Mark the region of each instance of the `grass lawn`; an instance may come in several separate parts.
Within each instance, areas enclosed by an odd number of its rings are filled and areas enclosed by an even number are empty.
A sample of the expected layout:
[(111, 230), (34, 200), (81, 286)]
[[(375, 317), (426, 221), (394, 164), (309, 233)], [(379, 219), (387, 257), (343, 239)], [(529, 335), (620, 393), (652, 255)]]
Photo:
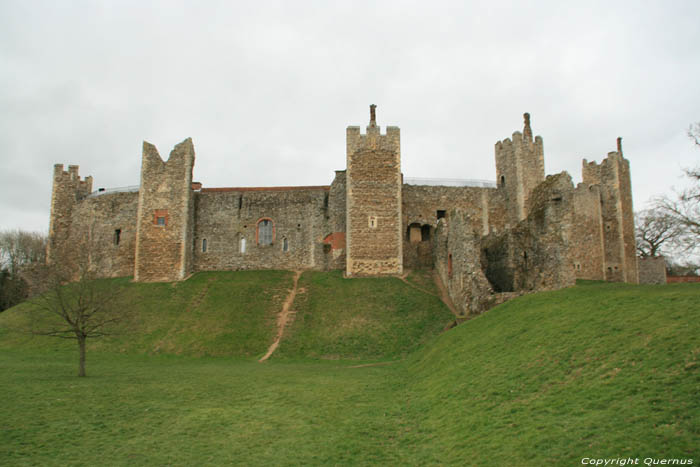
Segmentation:
[(92, 377), (74, 378), (75, 354), (66, 352), (38, 353), (11, 351), (0, 354), (2, 406), (0, 410), (0, 465), (216, 465), (233, 464), (256, 465), (293, 464), (397, 464), (408, 460), (399, 448), (395, 434), (402, 423), (399, 403), (392, 399), (401, 372), (385, 367), (349, 368), (336, 362), (270, 363), (207, 357), (202, 358), (120, 355), (93, 353), (89, 366)]
[[(335, 345), (322, 334), (356, 312), (370, 318), (376, 310), (330, 310), (331, 317), (319, 317), (318, 304), (328, 304), (332, 289), (344, 304), (358, 296), (378, 297), (377, 282), (343, 281), (350, 286), (335, 286), (338, 277), (314, 273), (301, 276), (308, 297), (294, 304), (300, 314), (293, 326), (307, 323), (310, 331), (297, 327), (286, 350), (265, 364), (255, 362), (256, 352), (217, 354), (217, 340), (209, 341), (202, 354), (186, 337), (181, 340), (188, 352), (153, 351), (155, 339), (143, 336), (144, 349), (117, 340), (88, 351), (88, 378), (75, 378), (77, 353), (70, 348), (18, 341), (2, 328), (17, 317), (0, 316), (0, 465), (404, 465), (581, 465), (582, 457), (607, 458), (644, 457), (700, 460), (700, 287), (694, 283), (657, 286), (587, 283), (568, 289), (517, 298), (434, 338), (415, 336), (413, 329), (437, 327), (420, 313), (410, 318), (411, 324), (390, 338), (404, 340), (398, 347), (381, 344), (388, 338), (369, 325), (366, 346), (358, 348), (359, 358), (400, 361), (376, 366), (361, 366), (344, 355), (357, 345), (350, 339)], [(270, 305), (282, 296), (292, 276), (281, 272), (276, 279), (266, 275), (280, 290), (268, 296)], [(385, 282), (387, 303), (400, 302), (401, 283)], [(419, 308), (392, 308), (392, 313), (429, 307), (433, 296), (425, 294)], [(268, 342), (272, 333), (250, 333), (249, 347), (255, 341)], [(293, 340), (308, 331), (307, 356)], [(340, 360), (310, 359), (329, 354), (341, 356)], [(167, 311), (164, 320), (177, 320), (176, 312)], [(182, 303), (194, 300), (183, 293)]]

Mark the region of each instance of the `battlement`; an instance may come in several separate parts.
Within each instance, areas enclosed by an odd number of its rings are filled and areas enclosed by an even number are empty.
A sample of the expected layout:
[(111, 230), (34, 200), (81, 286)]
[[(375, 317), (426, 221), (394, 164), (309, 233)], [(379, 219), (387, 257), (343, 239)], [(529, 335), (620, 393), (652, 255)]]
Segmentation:
[(617, 137), (617, 151), (608, 152), (607, 156), (599, 163), (582, 159), (582, 177), (584, 185), (598, 185), (602, 223), (602, 233), (604, 249), (604, 276), (606, 280), (636, 283), (638, 279), (634, 234), (634, 224), (630, 170), (629, 161), (623, 157), (622, 144), (622, 137)]
[(624, 158), (621, 145), (622, 137), (617, 137), (617, 150), (608, 152), (606, 157), (599, 163), (595, 161), (589, 161), (584, 158), (582, 162), (582, 176), (583, 182), (593, 185), (599, 185), (608, 184), (614, 187), (619, 187), (621, 172), (629, 171), (629, 161)]
[(69, 183), (82, 194), (85, 195), (89, 194), (92, 190), (92, 186), (93, 180), (92, 176), (88, 176), (83, 179), (80, 178), (79, 173), (79, 165), (68, 165), (68, 171), (63, 171), (64, 165), (62, 164), (54, 164), (54, 183)]
[(62, 257), (70, 256), (68, 249), (69, 244), (68, 240), (71, 230), (72, 214), (76, 205), (90, 194), (92, 190), (93, 179), (90, 175), (81, 180), (78, 165), (68, 165), (68, 171), (63, 170), (64, 164), (54, 164), (53, 181), (49, 230), (49, 242), (47, 248), (47, 261), (52, 262)]
[(144, 141), (141, 174), (141, 185), (139, 191), (135, 261), (135, 281), (160, 281), (181, 280), (190, 272), (192, 251), (190, 247), (193, 224), (193, 196), (192, 175), (195, 158), (194, 147), (191, 138), (187, 138), (173, 148), (167, 161), (163, 161), (154, 145)]
[(370, 121), (365, 134), (361, 134), (359, 126), (349, 126), (346, 131), (347, 155), (346, 190), (347, 208), (346, 212), (347, 240), (346, 272), (347, 276), (364, 275), (402, 274), (403, 269), (401, 206), (401, 196), (402, 178), (400, 166), (400, 131), (398, 127), (388, 126), (385, 134), (381, 134), (380, 128), (376, 123), (376, 105), (370, 105)]
[(180, 143), (176, 145), (170, 153), (169, 157), (166, 162), (161, 157), (155, 145), (145, 141), (143, 142), (142, 163), (142, 168), (146, 168), (147, 172), (151, 170), (157, 170), (162, 167), (183, 166), (193, 167), (195, 155), (193, 143), (191, 138), (187, 138)]
[(527, 215), (528, 198), (533, 189), (545, 179), (544, 168), (543, 141), (540, 135), (533, 139), (529, 113), (524, 113), (524, 126), (522, 132), (516, 131), (512, 133), (512, 137), (499, 141), (495, 145), (495, 154), (498, 186), (503, 189), (509, 202), (509, 215), (511, 223), (516, 223), (524, 219)]

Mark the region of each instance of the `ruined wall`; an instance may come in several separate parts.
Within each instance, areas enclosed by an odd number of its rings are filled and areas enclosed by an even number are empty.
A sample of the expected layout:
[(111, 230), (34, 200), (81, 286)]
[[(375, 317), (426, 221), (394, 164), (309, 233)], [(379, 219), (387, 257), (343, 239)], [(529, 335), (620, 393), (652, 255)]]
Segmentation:
[(195, 156), (192, 141), (188, 138), (173, 149), (166, 163), (162, 160), (155, 146), (144, 142), (137, 219), (137, 233), (134, 277), (136, 281), (174, 281), (183, 279), (191, 272), (193, 218), (194, 208), (192, 185), (192, 173)]
[(599, 185), (602, 205), (601, 210), (602, 217), (605, 263), (605, 279), (609, 281), (617, 281), (634, 283), (638, 282), (634, 232), (634, 224), (629, 161), (623, 158), (620, 138), (618, 138), (618, 151), (609, 153), (606, 159), (599, 164), (583, 159), (583, 183), (591, 185)]
[(460, 210), (451, 210), (448, 219), (441, 220), (438, 224), (434, 241), (435, 257), (435, 268), (447, 290), (453, 303), (461, 315), (481, 313), (490, 307), (493, 290), (481, 269), (480, 255), (481, 245), (479, 233), (475, 232), (479, 227), (481, 221), (478, 217)]
[[(469, 225), (477, 235), (487, 235), (493, 227), (497, 230), (502, 229), (505, 221), (505, 206), (496, 188), (413, 185), (404, 184), (402, 188), (402, 205), (403, 249), (404, 267), (410, 268), (425, 267), (433, 264), (433, 244), (432, 240), (440, 215), (449, 218), (451, 210), (457, 209), (468, 216), (472, 220)], [(411, 239), (411, 229), (417, 230), (417, 225), (424, 229), (420, 242), (416, 235)]]
[(589, 185), (581, 182), (574, 191), (574, 219), (572, 233), (571, 251), (575, 274), (577, 279), (598, 280), (605, 280), (605, 261), (600, 187), (596, 185)]
[[(195, 195), (194, 270), (278, 269), (325, 269), (327, 265), (326, 257), (331, 253), (324, 251), (323, 240), (328, 229), (329, 207), (329, 187), (281, 187), (277, 188), (244, 188), (204, 189)], [(262, 225), (265, 220), (271, 223), (271, 237), (266, 241), (261, 229), (270, 228)]]
[(346, 170), (340, 170), (335, 172), (335, 177), (330, 187), (326, 217), (327, 228), (324, 234), (324, 253), (325, 269), (346, 269), (346, 224), (347, 220), (346, 209), (346, 194), (347, 190), (346, 181)]
[(400, 130), (396, 127), (387, 127), (386, 134), (381, 135), (373, 114), (365, 135), (360, 134), (360, 127), (347, 127), (347, 164), (346, 179), (347, 224), (346, 240), (347, 244), (346, 271), (347, 276), (366, 275), (400, 274), (403, 270), (403, 237), (401, 217), (401, 188), (402, 184), (400, 166)]
[(530, 193), (545, 179), (543, 147), (543, 139), (538, 135), (533, 141), (532, 131), (530, 127), (530, 116), (526, 113), (524, 117), (524, 133), (514, 132), (512, 138), (497, 142), (495, 146), (495, 154), (498, 186), (504, 193), (510, 226), (526, 218), (528, 213), (527, 209)]
[(89, 249), (90, 264), (97, 272), (100, 277), (117, 277), (130, 276), (134, 275), (136, 234), (136, 226), (138, 203), (138, 192), (122, 192), (120, 193), (94, 194), (84, 199), (74, 207), (72, 214), (72, 227), (69, 239), (71, 245)]
[(642, 257), (638, 258), (638, 275), (640, 284), (667, 284), (666, 265), (666, 260), (662, 255), (657, 257)]
[(63, 171), (63, 164), (54, 165), (49, 234), (47, 246), (47, 259), (49, 263), (60, 260), (63, 255), (71, 254), (71, 244), (69, 238), (73, 229), (73, 208), (82, 201), (92, 191), (92, 177), (88, 176), (84, 180), (79, 177), (79, 166), (70, 164), (67, 171)]
[(573, 185), (568, 174), (564, 172), (553, 176), (549, 176), (531, 194), (527, 208), (529, 213), (528, 217), (513, 228), (502, 233), (494, 233), (482, 238), (482, 264), (487, 278), (496, 292), (508, 292), (521, 290), (554, 289), (570, 286), (575, 283), (575, 278), (570, 250), (570, 243), (572, 238), (573, 206)]

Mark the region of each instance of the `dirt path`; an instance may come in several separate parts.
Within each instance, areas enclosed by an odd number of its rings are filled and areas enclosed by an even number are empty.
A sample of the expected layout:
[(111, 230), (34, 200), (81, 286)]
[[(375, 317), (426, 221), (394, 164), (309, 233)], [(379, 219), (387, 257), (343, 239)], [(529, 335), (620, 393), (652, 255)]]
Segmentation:
[(294, 301), (297, 291), (298, 280), (303, 271), (296, 270), (293, 281), (293, 287), (283, 304), (281, 312), (277, 315), (277, 334), (276, 339), (268, 349), (267, 353), (258, 362), (263, 362), (270, 358), (270, 357), (278, 347), (284, 334), (284, 330), (287, 324), (290, 322), (290, 318), (296, 312), (289, 310)]
[(446, 288), (436, 270), (433, 270), (432, 277), (438, 289), (439, 295), (424, 289), (410, 282), (406, 279), (410, 271), (406, 270), (401, 276), (397, 277), (405, 283), (415, 289), (427, 294), (434, 296), (439, 297), (443, 303), (447, 306), (456, 317), (460, 316), (448, 293)]
[(437, 271), (433, 269), (433, 278), (436, 285), (440, 293), (439, 296), (441, 300), (445, 303), (455, 316), (456, 317), (460, 316), (454, 304), (449, 296), (447, 289), (443, 283)]
[(438, 295), (434, 293), (420, 287), (410, 282), (406, 279), (408, 275), (410, 272), (409, 270), (405, 270), (403, 274), (397, 277), (402, 281), (411, 287), (424, 293), (434, 296), (438, 296)]

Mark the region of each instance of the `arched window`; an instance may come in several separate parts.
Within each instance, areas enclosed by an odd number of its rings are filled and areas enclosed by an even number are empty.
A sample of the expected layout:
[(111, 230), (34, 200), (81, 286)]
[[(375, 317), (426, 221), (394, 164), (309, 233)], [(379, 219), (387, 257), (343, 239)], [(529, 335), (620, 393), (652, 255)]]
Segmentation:
[(289, 247), (287, 238), (285, 237), (283, 240), (283, 251), (286, 252), (289, 250)]
[(257, 225), (257, 234), (256, 236), (258, 245), (264, 246), (271, 245), (274, 239), (274, 230), (273, 223), (271, 219), (261, 219)]

